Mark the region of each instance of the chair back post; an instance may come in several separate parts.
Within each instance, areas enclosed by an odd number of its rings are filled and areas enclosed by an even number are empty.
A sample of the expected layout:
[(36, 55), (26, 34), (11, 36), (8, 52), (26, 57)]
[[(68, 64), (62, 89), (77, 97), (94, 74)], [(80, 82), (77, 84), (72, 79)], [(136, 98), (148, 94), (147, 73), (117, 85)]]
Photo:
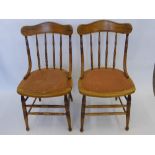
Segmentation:
[(29, 44), (27, 36), (25, 36), (26, 47), (27, 49), (28, 63), (28, 70), (25, 76), (24, 75), (24, 79), (28, 79), (27, 78), (30, 74), (32, 67), (32, 63), (30, 51)]
[(123, 66), (124, 72), (126, 77), (129, 78), (129, 76), (127, 70), (127, 56), (128, 46), (128, 42), (129, 34), (126, 34), (125, 45), (124, 49), (124, 53)]
[(68, 77), (70, 80), (72, 73), (72, 38), (70, 34), (69, 37), (69, 73)]
[(83, 44), (83, 37), (84, 36), (80, 35), (80, 42), (81, 56), (81, 78), (80, 76), (81, 80), (84, 76), (84, 57)]

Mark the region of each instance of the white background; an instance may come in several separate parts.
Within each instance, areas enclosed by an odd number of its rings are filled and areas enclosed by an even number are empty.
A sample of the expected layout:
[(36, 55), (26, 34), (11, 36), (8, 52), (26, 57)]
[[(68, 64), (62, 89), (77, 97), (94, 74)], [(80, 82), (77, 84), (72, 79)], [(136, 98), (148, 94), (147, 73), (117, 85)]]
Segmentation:
[[(47, 19), (49, 20), (0, 20), (1, 27), (0, 28), (0, 54), (1, 52), (0, 61), (1, 70), (0, 68), (0, 118), (1, 125), (0, 126), (0, 134), (82, 134), (79, 132), (80, 126), (80, 118), (81, 96), (78, 91), (77, 83), (80, 75), (80, 50), (79, 37), (76, 31), (78, 25), (84, 23), (89, 23), (95, 21), (95, 20), (57, 20)], [(27, 57), (24, 37), (21, 35), (20, 30), (23, 25), (32, 25), (40, 23), (45, 21), (52, 21), (64, 24), (71, 24), (74, 30), (72, 42), (73, 50), (73, 93), (72, 93), (74, 101), (71, 105), (71, 111), (73, 131), (68, 133), (66, 118), (64, 117), (30, 116), (29, 118), (30, 132), (25, 132), (25, 126), (21, 107), (20, 96), (16, 93), (16, 89), (19, 83), (22, 79), (27, 70)], [(85, 119), (84, 132), (83, 134), (155, 134), (155, 115), (154, 111), (155, 107), (155, 99), (153, 93), (152, 83), (153, 69), (155, 61), (155, 34), (154, 30), (155, 26), (155, 20), (115, 20), (114, 21), (123, 23), (124, 22), (132, 23), (133, 31), (130, 36), (129, 40), (128, 59), (128, 71), (136, 86), (136, 92), (132, 98), (132, 105), (130, 127), (130, 129), (127, 133), (124, 129), (125, 125), (125, 118), (122, 116), (91, 117)], [(108, 99), (88, 98), (88, 103), (115, 103), (114, 99)], [(122, 63), (122, 57), (123, 49), (121, 45), (124, 42), (121, 38), (118, 47), (118, 56), (117, 54), (118, 67), (121, 67)], [(42, 99), (43, 103), (63, 103), (63, 98), (58, 98)], [(110, 40), (111, 50), (113, 46), (113, 37), (111, 34)], [(89, 55), (89, 48), (85, 51), (87, 58)], [(102, 58), (104, 58), (104, 46), (102, 52)], [(86, 69), (89, 65), (89, 61), (86, 61)], [(68, 59), (67, 53), (63, 56)], [(33, 68), (36, 68), (37, 63), (35, 63)], [(98, 39), (94, 37), (94, 42)], [(94, 50), (97, 48), (94, 44)], [(35, 60), (35, 55), (32, 56)], [(64, 62), (65, 66), (68, 64)], [(85, 41), (88, 41), (87, 37)]]

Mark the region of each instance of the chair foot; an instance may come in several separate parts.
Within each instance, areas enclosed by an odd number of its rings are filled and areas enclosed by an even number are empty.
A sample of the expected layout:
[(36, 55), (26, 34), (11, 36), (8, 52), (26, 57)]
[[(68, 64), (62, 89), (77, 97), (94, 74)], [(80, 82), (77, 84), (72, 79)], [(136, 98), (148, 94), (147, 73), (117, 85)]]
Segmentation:
[(73, 102), (73, 98), (71, 93), (69, 93), (69, 99), (72, 103)]
[(85, 131), (81, 128), (80, 131), (81, 132)]
[(125, 130), (128, 131), (129, 129), (129, 127), (126, 127)]
[(26, 131), (29, 131), (31, 129), (28, 127), (27, 126)]
[(72, 128), (68, 128), (68, 129), (71, 133), (72, 129)]

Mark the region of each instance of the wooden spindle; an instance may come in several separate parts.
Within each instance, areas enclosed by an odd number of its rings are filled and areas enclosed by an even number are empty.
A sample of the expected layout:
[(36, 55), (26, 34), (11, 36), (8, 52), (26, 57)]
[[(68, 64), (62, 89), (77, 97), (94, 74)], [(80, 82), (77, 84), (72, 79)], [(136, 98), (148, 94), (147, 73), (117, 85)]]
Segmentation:
[(108, 33), (107, 31), (106, 40), (106, 50), (105, 54), (106, 52), (105, 57), (105, 68), (107, 68), (108, 62)]
[(115, 33), (115, 38), (114, 49), (113, 62), (113, 68), (115, 68), (116, 58), (116, 54), (117, 42), (117, 33)]
[(60, 33), (60, 69), (62, 69), (62, 35)]
[(25, 80), (30, 74), (32, 66), (32, 63), (30, 51), (29, 44), (27, 36), (25, 36), (26, 46), (27, 50), (28, 60), (29, 65), (28, 70), (25, 76), (24, 77)]
[(91, 60), (91, 69), (93, 69), (93, 54), (92, 41), (92, 34), (90, 34), (90, 48)]
[(38, 38), (36, 33), (36, 42), (37, 54), (38, 61), (38, 65), (39, 71), (41, 69), (40, 64), (40, 60), (39, 47)]
[(46, 68), (48, 68), (48, 61), (47, 48), (47, 41), (46, 32), (44, 38), (45, 36), (45, 58)]
[(71, 34), (69, 37), (69, 73), (68, 78), (71, 78), (72, 74), (72, 44), (71, 40), (72, 42), (71, 38)]
[(52, 34), (52, 38), (53, 50), (53, 67), (55, 70), (55, 41), (54, 34)]
[(125, 45), (124, 49), (124, 53), (123, 66), (124, 72), (126, 77), (128, 78), (129, 77), (127, 71), (127, 65), (126, 67), (127, 61), (127, 56), (128, 42), (128, 38), (129, 34), (126, 34)]
[(100, 68), (100, 33), (99, 31), (98, 38), (98, 68)]
[(81, 34), (80, 37), (80, 41), (81, 55), (81, 77), (79, 78), (83, 78), (84, 76), (84, 57), (83, 44), (83, 38)]

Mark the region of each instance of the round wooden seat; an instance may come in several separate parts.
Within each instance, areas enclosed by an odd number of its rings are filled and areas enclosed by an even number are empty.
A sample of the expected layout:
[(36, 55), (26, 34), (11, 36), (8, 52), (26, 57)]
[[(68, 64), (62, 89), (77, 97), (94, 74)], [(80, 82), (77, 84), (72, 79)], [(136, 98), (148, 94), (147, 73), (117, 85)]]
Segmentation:
[(17, 89), (17, 91), (20, 95), (34, 97), (49, 97), (65, 95), (71, 92), (72, 86), (72, 80), (69, 80), (67, 76), (67, 72), (65, 70), (55, 69), (40, 69), (42, 70), (38, 70), (31, 72), (27, 79), (23, 80), (22, 80)]
[(125, 76), (123, 71), (117, 69), (107, 68), (102, 68), (100, 69), (95, 69), (84, 72), (84, 78), (79, 80), (79, 87), (80, 93), (88, 96), (101, 97), (109, 97), (124, 96), (132, 93), (135, 92), (135, 88), (134, 84), (130, 78), (128, 78)]

